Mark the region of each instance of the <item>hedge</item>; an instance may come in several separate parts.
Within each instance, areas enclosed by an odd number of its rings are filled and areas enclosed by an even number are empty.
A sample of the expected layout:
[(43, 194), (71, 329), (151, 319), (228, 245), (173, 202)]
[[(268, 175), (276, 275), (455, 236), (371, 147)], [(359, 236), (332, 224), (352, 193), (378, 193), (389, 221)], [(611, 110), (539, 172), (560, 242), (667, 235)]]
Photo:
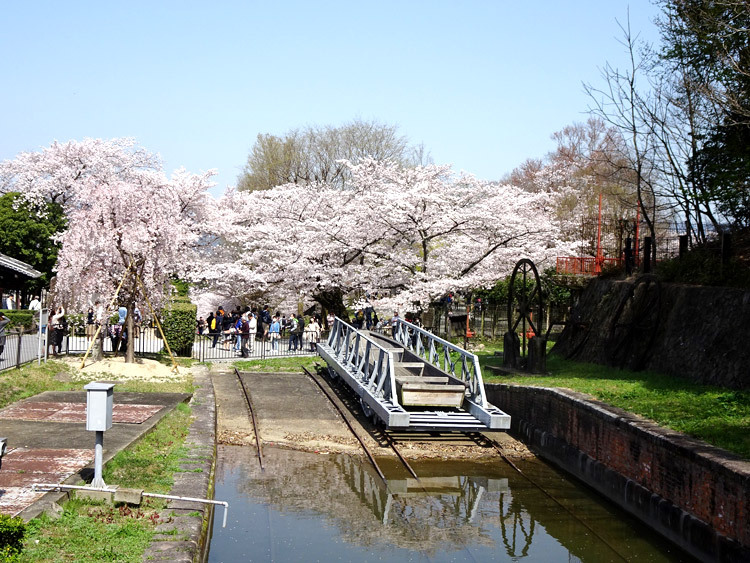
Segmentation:
[(162, 327), (166, 340), (170, 347), (173, 353), (179, 356), (190, 356), (192, 351), (192, 345), (195, 338), (197, 309), (196, 305), (178, 300), (179, 301), (171, 300), (162, 312)]
[(30, 330), (34, 323), (34, 311), (23, 309), (19, 310), (2, 310), (3, 314), (10, 319), (11, 322), (5, 328), (23, 328), (26, 330)]
[(12, 560), (13, 556), (21, 553), (23, 546), (23, 541), (26, 531), (26, 523), (19, 517), (13, 517), (4, 514), (0, 514), (0, 557), (4, 560)]

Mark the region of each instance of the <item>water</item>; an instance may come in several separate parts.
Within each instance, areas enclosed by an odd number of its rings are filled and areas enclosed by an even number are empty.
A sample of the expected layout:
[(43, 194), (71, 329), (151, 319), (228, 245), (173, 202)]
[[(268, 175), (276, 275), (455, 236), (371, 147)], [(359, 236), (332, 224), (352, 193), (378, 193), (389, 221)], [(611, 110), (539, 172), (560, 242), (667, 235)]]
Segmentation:
[(344, 561), (420, 561), (443, 562), (480, 561), (582, 561), (602, 562), (641, 561), (645, 562), (686, 561), (687, 557), (631, 518), (540, 461), (534, 460), (516, 464), (535, 484), (503, 463), (424, 462), (412, 464), (421, 481), (410, 478), (402, 467), (383, 468), (389, 481), (387, 488), (365, 460), (337, 454), (323, 455), (264, 447), (265, 472), (261, 472), (254, 449), (222, 445), (217, 466), (215, 498), (230, 502), (227, 528), (220, 528), (220, 519), (215, 520), (208, 562), (265, 561), (283, 562)]

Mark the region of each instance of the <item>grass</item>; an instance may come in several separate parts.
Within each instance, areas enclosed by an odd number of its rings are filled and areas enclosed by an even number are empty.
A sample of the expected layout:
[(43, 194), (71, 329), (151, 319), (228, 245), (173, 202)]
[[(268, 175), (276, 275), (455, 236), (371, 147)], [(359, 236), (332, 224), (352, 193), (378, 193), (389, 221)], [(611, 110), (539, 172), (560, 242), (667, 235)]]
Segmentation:
[(0, 372), (0, 409), (12, 403), (45, 391), (57, 391), (82, 390), (84, 383), (79, 381), (74, 382), (68, 381), (70, 372), (69, 367), (62, 362), (50, 361), (39, 366), (34, 363), (25, 365), (19, 369), (11, 369)]
[[(613, 406), (621, 408), (654, 421), (660, 425), (689, 435), (739, 455), (750, 460), (750, 392), (696, 384), (678, 377), (651, 372), (635, 372), (598, 365), (574, 362), (551, 354), (547, 360), (548, 375), (527, 376), (493, 376), (489, 370), (483, 370), (484, 382), (563, 388), (584, 393)], [(478, 352), (481, 366), (502, 365), (502, 357), (493, 355), (497, 346), (488, 346)]]
[[(76, 499), (67, 502), (61, 519), (54, 521), (45, 515), (28, 523), (24, 549), (18, 561), (50, 562), (57, 561), (109, 561), (140, 562), (153, 536), (156, 525), (169, 516), (163, 512), (165, 500), (146, 498), (139, 508), (126, 505), (113, 506), (95, 502)], [(151, 433), (129, 448), (118, 453), (104, 468), (103, 476), (108, 485), (118, 484), (122, 487), (143, 489), (149, 492), (168, 493), (173, 483), (173, 474), (179, 470), (178, 464), (191, 419), (190, 407), (181, 403), (175, 410), (164, 417)]]
[(262, 360), (238, 361), (233, 364), (239, 371), (258, 372), (301, 372), (303, 366), (309, 370), (314, 371), (316, 362), (320, 363), (321, 359), (317, 356), (295, 356), (295, 357), (264, 359)]
[[(34, 363), (27, 364), (18, 369), (11, 369), (0, 372), (0, 409), (12, 403), (38, 394), (47, 391), (83, 391), (84, 384), (101, 379), (101, 375), (81, 376), (81, 374), (75, 374), (72, 366), (65, 362), (51, 360), (38, 366)], [(116, 392), (163, 392), (192, 393), (194, 389), (192, 378), (188, 377), (181, 380), (172, 382), (125, 381), (116, 385)]]

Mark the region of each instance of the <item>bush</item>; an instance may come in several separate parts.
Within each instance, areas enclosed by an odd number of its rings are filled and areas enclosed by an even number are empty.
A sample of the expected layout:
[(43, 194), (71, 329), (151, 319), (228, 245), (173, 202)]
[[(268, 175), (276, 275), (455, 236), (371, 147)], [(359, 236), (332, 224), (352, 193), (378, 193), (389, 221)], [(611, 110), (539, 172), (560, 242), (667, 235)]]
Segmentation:
[(22, 551), (23, 541), (26, 531), (26, 523), (19, 517), (11, 517), (4, 514), (0, 514), (0, 555), (4, 558), (1, 560), (11, 560), (14, 556)]
[(171, 300), (162, 312), (162, 327), (167, 342), (173, 353), (180, 356), (191, 356), (192, 346), (195, 339), (197, 308), (194, 304), (180, 300)]
[(30, 330), (34, 325), (34, 312), (29, 310), (2, 310), (3, 314), (10, 319), (11, 323), (5, 328), (13, 328), (17, 329), (22, 328), (25, 330)]

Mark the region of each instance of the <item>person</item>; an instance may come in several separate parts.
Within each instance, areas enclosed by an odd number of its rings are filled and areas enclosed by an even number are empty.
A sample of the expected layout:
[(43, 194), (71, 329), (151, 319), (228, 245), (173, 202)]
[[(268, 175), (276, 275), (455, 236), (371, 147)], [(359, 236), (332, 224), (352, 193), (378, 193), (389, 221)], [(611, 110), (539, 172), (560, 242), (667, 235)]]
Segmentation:
[(203, 333), (205, 335), (209, 335), (209, 339), (210, 338), (210, 334), (213, 333), (214, 327), (215, 329), (214, 314), (212, 310), (207, 317), (205, 323), (206, 321), (206, 327)]
[(58, 356), (61, 352), (63, 339), (67, 330), (67, 322), (65, 318), (65, 308), (61, 306), (57, 308), (57, 309), (50, 322), (51, 330), (49, 336), (49, 340), (48, 345), (52, 345), (53, 354)]
[(86, 318), (85, 334), (87, 338), (92, 338), (94, 335), (96, 330), (95, 323), (95, 315), (94, 306), (89, 306)]
[(4, 351), (6, 340), (6, 336), (5, 327), (10, 323), (10, 319), (0, 312), (0, 361), (3, 361), (2, 355)]
[(258, 324), (257, 319), (254, 313), (250, 312), (248, 315), (248, 332), (249, 338), (250, 354), (252, 355), (254, 352), (255, 339), (258, 332)]
[(397, 329), (397, 324), (400, 319), (398, 311), (395, 311), (393, 316), (391, 320), (391, 331), (392, 337), (395, 337), (395, 333)]
[(133, 328), (134, 332), (133, 334), (133, 338), (139, 338), (140, 332), (141, 331), (142, 317), (140, 310), (136, 304), (134, 305), (133, 318), (134, 324)]
[(331, 330), (333, 326), (335, 320), (335, 316), (333, 312), (329, 312), (326, 319), (327, 320), (328, 330)]
[(221, 335), (223, 321), (224, 319), (224, 310), (220, 307), (217, 311), (214, 320), (212, 328), (213, 338), (212, 348), (215, 348)]
[(263, 320), (263, 315), (262, 311), (258, 314), (257, 310), (253, 310), (253, 315), (255, 316), (257, 324), (256, 325), (256, 338), (260, 343), (261, 349), (264, 345), (263, 341), (268, 327), (269, 326), (265, 324)]
[(222, 344), (222, 349), (229, 350), (231, 347), (232, 335), (234, 327), (235, 321), (230, 313), (225, 313), (222, 320), (221, 327), (221, 331), (223, 335)]
[(278, 350), (278, 345), (280, 340), (281, 334), (281, 327), (278, 315), (273, 317), (269, 329), (269, 337), (271, 344), (271, 350)]
[(296, 314), (292, 313), (290, 316), (288, 321), (289, 325), (289, 336), (288, 349), (291, 353), (291, 351), (296, 351), (297, 345), (297, 329), (299, 324), (297, 319)]
[(232, 317), (234, 321), (233, 328), (234, 328), (235, 342), (234, 349), (235, 353), (239, 354), (241, 350), (242, 344), (242, 329), (243, 315), (238, 312), (240, 311), (234, 311)]
[(306, 339), (309, 345), (310, 352), (317, 352), (316, 345), (319, 341), (320, 335), (320, 326), (315, 316), (312, 316), (309, 323), (305, 329)]
[(34, 296), (32, 300), (31, 300), (29, 304), (28, 309), (32, 311), (37, 312), (41, 311), (41, 303), (39, 299), (39, 296)]
[[(197, 334), (200, 335), (204, 335), (208, 333), (208, 324), (206, 320), (201, 316), (198, 321), (197, 324)], [(212, 315), (211, 318), (213, 318)]]
[(269, 311), (269, 307), (267, 304), (263, 309), (261, 315), (261, 320), (264, 326), (265, 331), (263, 336), (267, 336), (268, 332), (269, 332), (272, 321), (272, 316)]
[(239, 331), (241, 340), (241, 344), (240, 355), (245, 358), (249, 357), (250, 353), (248, 350), (248, 343), (250, 336), (250, 325), (247, 311), (241, 315), (240, 320), (240, 324)]

